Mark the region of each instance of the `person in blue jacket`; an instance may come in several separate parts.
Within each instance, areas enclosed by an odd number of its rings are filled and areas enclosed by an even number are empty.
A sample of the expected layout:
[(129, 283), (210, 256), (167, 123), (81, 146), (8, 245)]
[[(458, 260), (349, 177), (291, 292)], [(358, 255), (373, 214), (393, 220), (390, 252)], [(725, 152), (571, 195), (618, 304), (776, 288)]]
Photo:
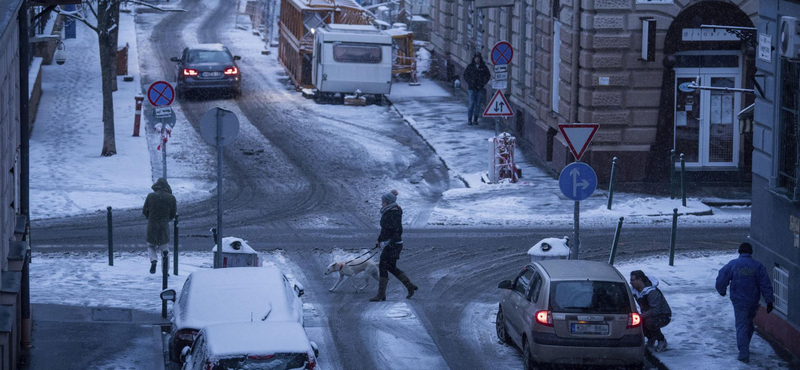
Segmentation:
[(731, 261), (720, 270), (716, 282), (716, 289), (721, 296), (725, 296), (730, 283), (730, 298), (733, 305), (735, 317), (735, 324), (737, 332), (738, 360), (746, 363), (749, 362), (749, 346), (754, 330), (753, 322), (759, 307), (759, 297), (763, 297), (766, 304), (766, 312), (770, 313), (773, 309), (773, 291), (770, 279), (765, 267), (759, 262), (752, 258), (753, 247), (747, 242), (741, 244), (738, 250), (739, 257)]

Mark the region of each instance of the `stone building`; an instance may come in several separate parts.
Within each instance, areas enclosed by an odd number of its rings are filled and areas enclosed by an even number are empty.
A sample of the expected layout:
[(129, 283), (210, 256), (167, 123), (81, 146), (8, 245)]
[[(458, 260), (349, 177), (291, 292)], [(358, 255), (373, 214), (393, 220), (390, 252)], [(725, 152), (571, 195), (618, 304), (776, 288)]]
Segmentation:
[[(750, 236), (754, 249), (754, 257), (764, 264), (773, 281), (775, 297), (774, 311), (768, 316), (762, 307), (755, 320), (760, 332), (785, 346), (796, 358), (800, 357), (800, 198), (798, 128), (800, 124), (800, 51), (800, 34), (791, 35), (781, 27), (785, 16), (800, 18), (800, 3), (796, 0), (761, 0), (758, 25), (759, 45), (756, 63), (758, 70), (756, 80), (764, 86), (764, 95), (757, 94), (754, 112), (754, 140), (752, 194), (753, 200)], [(783, 55), (781, 48), (793, 43), (797, 48), (793, 54), (794, 59)]]
[[(474, 52), (481, 52), (487, 61), (490, 48), (498, 41), (508, 40), (515, 49), (506, 94), (517, 115), (508, 126), (533, 145), (536, 155), (554, 171), (559, 171), (573, 159), (557, 127), (558, 123), (597, 123), (601, 125), (583, 161), (595, 168), (601, 182), (608, 178), (612, 157), (619, 157), (621, 181), (666, 181), (669, 175), (670, 149), (683, 154), (692, 177), (749, 182), (751, 167), (752, 133), (738, 123), (737, 113), (752, 103), (753, 93), (692, 89), (687, 86), (693, 81), (704, 87), (753, 88), (754, 48), (742, 38), (753, 33), (739, 35), (720, 29), (705, 29), (703, 25), (754, 27), (758, 9), (757, 0), (714, 1), (675, 0), (432, 0), (430, 12), (435, 73), (451, 81), (460, 75)], [(511, 6), (477, 8), (483, 5), (501, 5), (504, 1)]]

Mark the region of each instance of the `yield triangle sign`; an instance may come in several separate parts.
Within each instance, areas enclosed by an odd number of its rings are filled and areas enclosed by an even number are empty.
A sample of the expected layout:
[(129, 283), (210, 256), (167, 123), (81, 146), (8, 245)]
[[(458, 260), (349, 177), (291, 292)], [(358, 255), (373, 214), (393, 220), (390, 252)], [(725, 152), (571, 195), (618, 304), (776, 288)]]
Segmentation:
[(558, 126), (576, 160), (578, 162), (584, 153), (596, 132), (599, 127), (599, 124), (559, 124)]
[(493, 97), (490, 101), (483, 113), (483, 117), (510, 117), (514, 115), (514, 114), (508, 103), (501, 90), (497, 90)]

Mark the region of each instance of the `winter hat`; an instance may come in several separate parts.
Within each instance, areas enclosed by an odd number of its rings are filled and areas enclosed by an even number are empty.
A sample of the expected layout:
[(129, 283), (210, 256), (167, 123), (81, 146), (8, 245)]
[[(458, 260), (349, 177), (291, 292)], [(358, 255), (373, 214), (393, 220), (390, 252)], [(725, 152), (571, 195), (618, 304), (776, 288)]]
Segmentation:
[(399, 194), (399, 192), (398, 191), (393, 189), (388, 193), (384, 194), (381, 198), (384, 203), (390, 204), (395, 203)]
[(744, 242), (739, 246), (738, 253), (742, 254), (744, 253), (748, 254), (752, 254), (753, 252), (753, 250), (752, 245), (746, 242)]

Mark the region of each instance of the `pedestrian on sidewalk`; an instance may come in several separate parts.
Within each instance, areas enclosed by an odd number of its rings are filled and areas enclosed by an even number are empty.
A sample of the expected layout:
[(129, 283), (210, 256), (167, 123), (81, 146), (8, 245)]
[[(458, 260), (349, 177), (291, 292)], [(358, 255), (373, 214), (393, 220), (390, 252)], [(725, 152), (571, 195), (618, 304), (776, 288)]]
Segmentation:
[(399, 269), (396, 265), (403, 247), (402, 234), (402, 210), (396, 201), (399, 194), (396, 190), (392, 190), (382, 196), (381, 220), (380, 221), (381, 231), (376, 244), (376, 248), (382, 247), (379, 264), (379, 289), (377, 295), (369, 300), (374, 302), (379, 301), (385, 301), (388, 282), (388, 273), (392, 273), (398, 280), (404, 284), (408, 292), (406, 299), (411, 299), (418, 287), (411, 282), (404, 272)]
[(463, 74), (463, 77), (467, 84), (469, 95), (468, 118), (468, 125), (478, 125), (478, 118), (481, 113), (481, 105), (483, 97), (485, 93), (485, 85), (491, 80), (491, 74), (480, 53), (475, 53), (471, 62), (466, 68)]
[(647, 340), (647, 347), (654, 348), (658, 352), (664, 351), (667, 347), (667, 342), (661, 330), (671, 322), (671, 309), (664, 296), (658, 287), (659, 282), (657, 278), (647, 275), (641, 270), (631, 271), (630, 282), (634, 296), (641, 310), (641, 315), (643, 333)]
[(766, 304), (766, 313), (769, 314), (773, 309), (773, 303), (774, 299), (772, 286), (765, 267), (759, 262), (752, 258), (753, 249), (751, 245), (745, 242), (738, 247), (739, 257), (731, 261), (720, 270), (716, 282), (716, 289), (721, 296), (725, 296), (730, 283), (730, 299), (733, 305), (735, 318), (735, 324), (737, 333), (736, 337), (739, 354), (737, 359), (745, 363), (749, 362), (749, 346), (754, 330), (753, 322), (759, 307), (759, 297), (763, 297)]
[(158, 256), (164, 251), (168, 251), (168, 244), (170, 240), (169, 231), (169, 222), (175, 219), (177, 212), (177, 206), (176, 199), (172, 193), (170, 186), (165, 178), (159, 178), (154, 185), (152, 185), (153, 192), (148, 194), (142, 210), (143, 215), (147, 218), (147, 240), (149, 256), (151, 262), (150, 273), (155, 275)]

